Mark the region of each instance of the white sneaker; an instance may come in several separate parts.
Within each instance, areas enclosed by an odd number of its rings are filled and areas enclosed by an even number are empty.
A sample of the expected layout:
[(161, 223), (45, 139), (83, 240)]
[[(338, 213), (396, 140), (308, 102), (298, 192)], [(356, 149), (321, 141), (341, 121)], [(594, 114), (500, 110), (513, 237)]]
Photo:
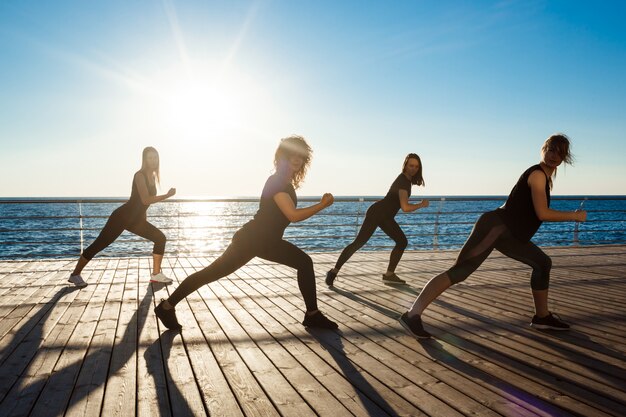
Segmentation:
[(81, 276), (82, 275), (71, 275), (67, 282), (69, 282), (73, 284), (77, 287), (79, 288), (83, 288), (87, 286), (88, 284), (89, 283), (85, 282)]
[(157, 283), (172, 284), (173, 280), (164, 275), (161, 271), (157, 274), (151, 274), (151, 277), (150, 282)]

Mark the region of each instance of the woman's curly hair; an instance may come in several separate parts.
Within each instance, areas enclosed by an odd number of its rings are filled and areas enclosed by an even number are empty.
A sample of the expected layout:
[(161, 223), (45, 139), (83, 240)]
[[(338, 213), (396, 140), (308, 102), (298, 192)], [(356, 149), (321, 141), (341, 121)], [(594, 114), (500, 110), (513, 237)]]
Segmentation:
[(287, 160), (296, 153), (303, 158), (303, 163), (301, 168), (295, 173), (291, 184), (297, 189), (305, 177), (311, 161), (312, 155), (312, 149), (303, 137), (298, 135), (293, 135), (282, 139), (275, 153), (274, 164), (275, 169), (279, 170), (279, 164), (281, 160)]

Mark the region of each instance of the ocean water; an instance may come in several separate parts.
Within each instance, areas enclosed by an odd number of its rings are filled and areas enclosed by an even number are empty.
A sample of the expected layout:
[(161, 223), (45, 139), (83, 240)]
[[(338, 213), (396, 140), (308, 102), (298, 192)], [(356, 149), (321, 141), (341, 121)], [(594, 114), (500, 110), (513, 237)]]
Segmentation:
[[(75, 199), (33, 200), (0, 199), (0, 259), (64, 258), (76, 256), (96, 238), (111, 212), (122, 204), (123, 200), (84, 200), (79, 204)], [(240, 199), (236, 201), (171, 201), (154, 204), (148, 209), (148, 220), (163, 231), (168, 239), (166, 255), (215, 255), (224, 250), (235, 231), (251, 218), (258, 209), (258, 202), (253, 199)], [(400, 213), (395, 217), (410, 241), (407, 250), (455, 249), (462, 246), (481, 213), (500, 207), (506, 196), (487, 198), (429, 197), (431, 206), (412, 213)], [(564, 222), (544, 223), (532, 241), (541, 246), (620, 244), (626, 243), (626, 197), (588, 197), (583, 206), (588, 212), (588, 221), (584, 223)], [(355, 238), (367, 208), (377, 199), (373, 197), (338, 198), (334, 205), (305, 221), (291, 224), (283, 236), (308, 252), (340, 251)], [(147, 255), (151, 253), (152, 243), (125, 231), (119, 239), (98, 256)], [(391, 250), (394, 242), (379, 230), (362, 250)], [(554, 197), (551, 207), (560, 210), (576, 210), (585, 197)], [(302, 208), (318, 200), (302, 198), (298, 206)]]

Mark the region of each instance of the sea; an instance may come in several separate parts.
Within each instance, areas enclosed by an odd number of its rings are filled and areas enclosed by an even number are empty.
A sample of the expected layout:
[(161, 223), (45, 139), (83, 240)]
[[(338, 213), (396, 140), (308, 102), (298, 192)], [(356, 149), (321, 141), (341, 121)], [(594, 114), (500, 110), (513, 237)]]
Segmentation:
[[(7, 260), (60, 258), (76, 257), (96, 238), (112, 211), (123, 203), (126, 199), (82, 198), (0, 198), (0, 259)], [(214, 256), (223, 251), (238, 228), (251, 219), (258, 208), (258, 198), (234, 198), (230, 199), (176, 200), (153, 204), (148, 211), (148, 220), (164, 232), (167, 238), (166, 256)], [(498, 208), (505, 200), (507, 196), (425, 196), (431, 202), (429, 207), (410, 213), (398, 213), (396, 219), (407, 236), (409, 243), (407, 250), (427, 250), (458, 249), (463, 245), (480, 214)], [(550, 207), (559, 210), (575, 210), (581, 207), (588, 211), (588, 221), (584, 223), (566, 222), (545, 222), (532, 240), (540, 246), (626, 244), (626, 196), (554, 196)], [(335, 204), (303, 222), (291, 223), (283, 237), (308, 252), (340, 251), (354, 239), (368, 207), (381, 197), (366, 196), (362, 197), (336, 197)], [(112, 257), (151, 254), (152, 246), (151, 242), (125, 231), (118, 240), (97, 256)], [(363, 250), (390, 250), (395, 243), (378, 229)], [(300, 198), (298, 208), (313, 204), (319, 199), (314, 197)]]

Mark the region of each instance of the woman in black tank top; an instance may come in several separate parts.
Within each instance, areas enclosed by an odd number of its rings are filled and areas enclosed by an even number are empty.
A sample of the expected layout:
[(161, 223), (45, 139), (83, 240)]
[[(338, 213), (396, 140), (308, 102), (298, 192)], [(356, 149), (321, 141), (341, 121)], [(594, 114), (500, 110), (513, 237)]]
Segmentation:
[(163, 300), (155, 309), (156, 315), (168, 329), (182, 329), (175, 314), (175, 305), (202, 286), (215, 281), (236, 271), (255, 257), (261, 258), (288, 266), (297, 270), (297, 282), (305, 303), (306, 310), (302, 324), (306, 327), (337, 329), (337, 324), (330, 320), (318, 310), (316, 294), (316, 285), (312, 259), (301, 249), (282, 238), (285, 228), (292, 222), (302, 221), (312, 216), (333, 203), (334, 199), (331, 194), (324, 194), (320, 202), (306, 208), (297, 208), (297, 198), (295, 190), (304, 178), (309, 165), (312, 151), (305, 139), (299, 136), (292, 136), (282, 140), (275, 154), (274, 165), (277, 172), (268, 178), (262, 192), (258, 211), (253, 218), (234, 234), (232, 242), (221, 256), (208, 266), (186, 278), (167, 300)]
[(80, 275), (83, 269), (94, 256), (115, 241), (125, 229), (131, 232), (154, 242), (153, 255), (153, 272), (151, 276), (151, 282), (171, 283), (172, 281), (161, 272), (161, 266), (166, 240), (162, 232), (146, 220), (146, 212), (150, 204), (162, 201), (174, 195), (176, 191), (173, 187), (164, 195), (156, 195), (156, 184), (159, 179), (159, 155), (154, 147), (146, 147), (143, 151), (141, 169), (134, 174), (131, 195), (128, 201), (113, 212), (97, 238), (81, 255), (77, 264), (68, 281), (78, 287), (84, 288), (87, 284)]
[(403, 212), (412, 212), (420, 208), (429, 206), (428, 199), (416, 204), (409, 203), (412, 185), (424, 185), (421, 160), (417, 154), (411, 153), (406, 156), (401, 173), (394, 181), (385, 197), (368, 208), (362, 225), (354, 241), (345, 248), (340, 255), (333, 269), (328, 270), (325, 281), (328, 286), (332, 287), (339, 271), (355, 252), (365, 245), (378, 227), (395, 241), (395, 246), (391, 253), (387, 270), (382, 277), (383, 282), (389, 284), (402, 284), (406, 283), (395, 274), (395, 269), (399, 262), (408, 243), (405, 235), (394, 217), (401, 208)]
[(452, 285), (464, 280), (479, 267), (495, 248), (505, 255), (532, 267), (531, 286), (535, 309), (535, 314), (529, 326), (540, 329), (568, 330), (569, 326), (548, 310), (548, 293), (551, 259), (530, 240), (543, 221), (573, 221), (582, 222), (586, 220), (586, 212), (578, 210), (573, 212), (559, 211), (549, 208), (552, 177), (556, 175), (557, 167), (563, 162), (571, 164), (570, 143), (568, 137), (562, 134), (556, 134), (549, 137), (542, 146), (540, 163), (529, 168), (520, 177), (503, 206), (496, 210), (485, 213), (480, 217), (452, 267), (445, 272), (432, 278), (423, 289), (410, 309), (400, 317), (400, 323), (411, 334), (419, 338), (427, 338), (431, 335), (424, 330), (421, 320), (421, 314), (431, 302)]

